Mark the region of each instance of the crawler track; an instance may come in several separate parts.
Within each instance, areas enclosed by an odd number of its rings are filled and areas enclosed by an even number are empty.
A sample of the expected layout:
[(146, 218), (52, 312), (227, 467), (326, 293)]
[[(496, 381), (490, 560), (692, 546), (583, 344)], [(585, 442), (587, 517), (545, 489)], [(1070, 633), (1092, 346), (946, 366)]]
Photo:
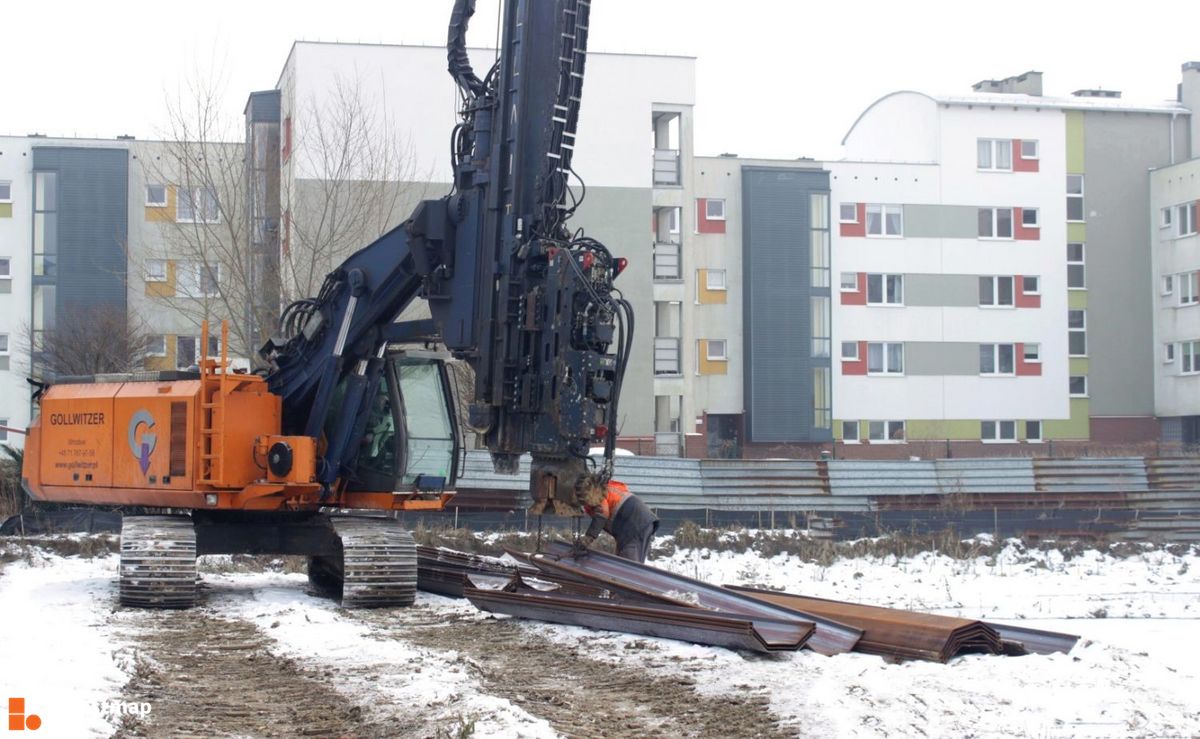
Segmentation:
[(342, 555), (340, 562), (330, 557), (314, 557), (310, 559), (310, 580), (328, 589), (340, 587), (342, 605), (348, 608), (402, 607), (411, 605), (415, 600), (417, 576), (416, 544), (411, 534), (392, 519), (333, 517), (330, 522), (341, 543)]
[(197, 580), (195, 531), (190, 516), (126, 516), (122, 523), (120, 569), (120, 603), (126, 606), (146, 608), (190, 608), (195, 604)]

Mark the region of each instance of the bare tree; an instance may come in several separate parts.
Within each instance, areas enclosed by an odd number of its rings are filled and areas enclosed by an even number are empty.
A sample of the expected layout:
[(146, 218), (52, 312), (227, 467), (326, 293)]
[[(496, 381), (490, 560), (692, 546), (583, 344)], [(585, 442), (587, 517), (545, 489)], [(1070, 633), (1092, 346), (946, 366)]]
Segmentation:
[(21, 352), (30, 366), (21, 368), (36, 380), (48, 380), (59, 377), (132, 372), (142, 369), (144, 359), (153, 349), (153, 341), (140, 317), (115, 306), (100, 306), (60, 309), (52, 329), (34, 332), (27, 326), (21, 330)]
[(161, 142), (141, 159), (147, 182), (162, 183), (175, 200), (156, 224), (160, 237), (145, 255), (174, 266), (173, 289), (161, 290), (152, 297), (197, 325), (203, 320), (230, 320), (230, 353), (254, 359), (257, 349), (277, 327), (279, 308), (295, 299), (316, 295), (326, 274), (347, 256), (393, 227), (408, 213), (405, 206), (424, 195), (407, 146), (357, 80), (338, 80), (328, 99), (301, 101), (293, 114), (294, 139), (285, 147), (280, 191), (279, 255), (254, 254), (249, 223), (250, 199), (268, 197), (249, 180), (243, 119), (228, 114), (219, 83), (194, 83), (168, 103), (169, 127)]

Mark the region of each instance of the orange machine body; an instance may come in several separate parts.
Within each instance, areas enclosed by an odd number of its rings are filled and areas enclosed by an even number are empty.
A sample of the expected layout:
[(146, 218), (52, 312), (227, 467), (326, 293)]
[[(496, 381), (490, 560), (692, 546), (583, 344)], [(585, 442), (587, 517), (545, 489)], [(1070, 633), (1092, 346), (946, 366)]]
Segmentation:
[[(390, 491), (368, 492), (332, 490), (323, 495), (316, 481), (317, 439), (281, 435), (281, 402), (260, 376), (225, 372), (226, 360), (203, 359), (199, 380), (123, 381), (52, 385), (41, 397), (39, 416), (30, 427), (26, 444), (23, 474), (30, 495), (37, 500), (104, 505), (131, 505), (188, 509), (241, 510), (306, 510), (326, 506), (391, 510), (440, 510), (452, 494), (430, 497)], [(291, 469), (284, 477), (269, 473), (266, 452), (275, 442), (285, 442), (295, 453)]]

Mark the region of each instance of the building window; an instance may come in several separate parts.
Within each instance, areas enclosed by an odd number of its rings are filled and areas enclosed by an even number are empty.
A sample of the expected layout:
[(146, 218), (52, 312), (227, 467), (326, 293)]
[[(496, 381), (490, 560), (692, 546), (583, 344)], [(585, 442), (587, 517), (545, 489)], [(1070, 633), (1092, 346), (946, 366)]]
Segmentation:
[(1029, 363), (1040, 363), (1040, 343), (1023, 343), (1023, 361)]
[(905, 439), (905, 421), (868, 421), (868, 438), (871, 442), (878, 443), (902, 443)]
[(11, 280), (12, 276), (11, 271), (11, 257), (0, 257), (0, 280)]
[(1026, 160), (1035, 160), (1039, 159), (1039, 142), (1036, 140), (1021, 140), (1020, 145), (1020, 158)]
[(1028, 295), (1035, 295), (1040, 294), (1040, 276), (1022, 276), (1022, 293)]
[(867, 274), (867, 305), (903, 305), (903, 276), (896, 274)]
[(1182, 374), (1195, 374), (1200, 373), (1200, 340), (1179, 343), (1182, 360)]
[(1200, 300), (1200, 271), (1186, 273), (1181, 273), (1178, 280), (1179, 288), (1178, 304), (1181, 306), (1197, 304)]
[(1023, 227), (1032, 228), (1040, 228), (1039, 217), (1039, 209), (1035, 208), (1021, 208), (1021, 221)]
[(706, 350), (706, 359), (709, 361), (725, 361), (728, 359), (727, 352), (727, 344), (726, 340), (709, 339), (705, 342)]
[(871, 237), (891, 237), (898, 238), (903, 236), (903, 220), (902, 209), (901, 205), (876, 204), (868, 204), (866, 208), (866, 236)]
[(831, 279), (831, 262), (830, 247), (831, 239), (829, 227), (829, 195), (825, 193), (814, 193), (809, 197), (810, 215), (810, 259), (811, 275), (810, 279), (812, 287), (829, 288)]
[(1175, 347), (1174, 343), (1166, 343), (1164, 346), (1163, 362), (1169, 364), (1174, 362), (1175, 356)]
[(1174, 275), (1164, 275), (1161, 279), (1161, 296), (1168, 296), (1173, 293), (1174, 285)]
[(978, 236), (982, 239), (1013, 239), (1013, 208), (978, 208)]
[(810, 300), (811, 318), (812, 356), (826, 358), (830, 356), (832, 343), (831, 334), (831, 300), (829, 296), (811, 296)]
[(166, 335), (151, 335), (147, 337), (146, 347), (146, 355), (153, 357), (166, 357)]
[(721, 221), (725, 220), (725, 199), (707, 199), (705, 202), (705, 219)]
[(859, 343), (852, 341), (841, 342), (841, 359), (847, 361), (859, 361), (861, 357), (859, 351)]
[(858, 280), (857, 273), (851, 272), (842, 272), (840, 276), (840, 287), (841, 291), (857, 292), (858, 288)]
[(1042, 421), (1025, 421), (1025, 440), (1028, 442), (1040, 442), (1043, 440), (1042, 433)]
[(195, 298), (208, 297), (214, 297), (220, 294), (221, 273), (220, 265), (207, 265), (201, 262), (193, 261), (182, 261), (176, 263), (176, 280), (177, 290), (182, 296)]
[(4, 418), (0, 418), (0, 442), (8, 442), (8, 434), (7, 427), (10, 419)]
[(177, 206), (176, 221), (181, 222), (204, 223), (214, 223), (219, 222), (219, 204), (215, 193), (211, 188), (201, 187), (190, 188), (182, 187), (177, 189)]
[(858, 421), (842, 421), (842, 439), (844, 443), (856, 444), (859, 443), (859, 425)]
[(988, 376), (1010, 376), (1015, 374), (1015, 344), (980, 344), (980, 374)]
[(979, 306), (984, 307), (1014, 307), (1014, 295), (1013, 290), (1014, 284), (1012, 276), (981, 276), (979, 280)]
[(977, 165), (980, 170), (999, 171), (1012, 171), (1012, 139), (978, 139), (977, 144)]
[(813, 367), (813, 427), (819, 429), (832, 429), (831, 399), (831, 368), (826, 366)]
[(904, 343), (873, 342), (868, 344), (868, 374), (881, 375), (902, 375), (904, 362)]
[(12, 203), (11, 190), (11, 181), (0, 181), (0, 203)]
[(1069, 377), (1069, 393), (1070, 397), (1087, 397), (1087, 376), (1079, 375), (1073, 375)]
[(9, 335), (3, 332), (0, 336), (0, 356), (7, 356), (10, 352)]
[(724, 291), (727, 289), (726, 282), (726, 271), (723, 269), (708, 269), (705, 276), (706, 289), (712, 291)]
[(1172, 223), (1172, 209), (1169, 207), (1160, 208), (1160, 228), (1169, 228)]
[(1011, 420), (1007, 421), (998, 421), (989, 420), (985, 421), (981, 421), (981, 440), (985, 442), (1016, 442), (1016, 422)]
[(1177, 206), (1177, 222), (1178, 226), (1177, 231), (1177, 236), (1195, 235), (1197, 226), (1196, 220), (1197, 212), (1197, 205), (1195, 202)]
[(198, 360), (198, 342), (197, 337), (191, 336), (176, 336), (176, 369), (186, 369), (196, 364)]
[(167, 265), (166, 260), (158, 259), (150, 259), (145, 261), (145, 282), (167, 282)]
[(145, 207), (162, 207), (167, 205), (167, 189), (165, 185), (161, 184), (147, 184), (145, 188)]
[(858, 224), (857, 203), (840, 203), (839, 208), (839, 223)]
[(1069, 289), (1086, 289), (1085, 248), (1084, 243), (1067, 243), (1067, 285)]
[(1087, 356), (1086, 329), (1086, 311), (1081, 309), (1070, 309), (1068, 313), (1068, 327), (1069, 333), (1068, 342), (1069, 356)]
[(680, 233), (680, 216), (681, 208), (667, 208), (667, 219), (668, 233), (675, 235)]
[(1084, 183), (1082, 175), (1067, 175), (1066, 188), (1067, 195), (1066, 199), (1067, 215), (1067, 220), (1071, 222), (1081, 222), (1085, 221), (1084, 200)]

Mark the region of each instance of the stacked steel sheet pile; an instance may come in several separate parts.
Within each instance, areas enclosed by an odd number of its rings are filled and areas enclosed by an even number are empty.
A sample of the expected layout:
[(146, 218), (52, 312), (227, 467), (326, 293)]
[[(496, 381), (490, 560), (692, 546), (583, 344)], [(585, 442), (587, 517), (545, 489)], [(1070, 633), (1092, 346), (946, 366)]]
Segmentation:
[(1016, 654), (1069, 651), (1078, 637), (958, 618), (832, 601), (779, 592), (717, 586), (593, 550), (579, 556), (566, 543), (554, 542), (543, 553), (528, 555), (510, 551), (511, 562), (422, 547), (419, 553), (419, 587), (466, 598), (482, 610), (519, 617), (761, 652), (795, 650), (803, 646), (828, 656), (854, 650), (898, 660), (917, 659), (944, 662), (963, 653)]

